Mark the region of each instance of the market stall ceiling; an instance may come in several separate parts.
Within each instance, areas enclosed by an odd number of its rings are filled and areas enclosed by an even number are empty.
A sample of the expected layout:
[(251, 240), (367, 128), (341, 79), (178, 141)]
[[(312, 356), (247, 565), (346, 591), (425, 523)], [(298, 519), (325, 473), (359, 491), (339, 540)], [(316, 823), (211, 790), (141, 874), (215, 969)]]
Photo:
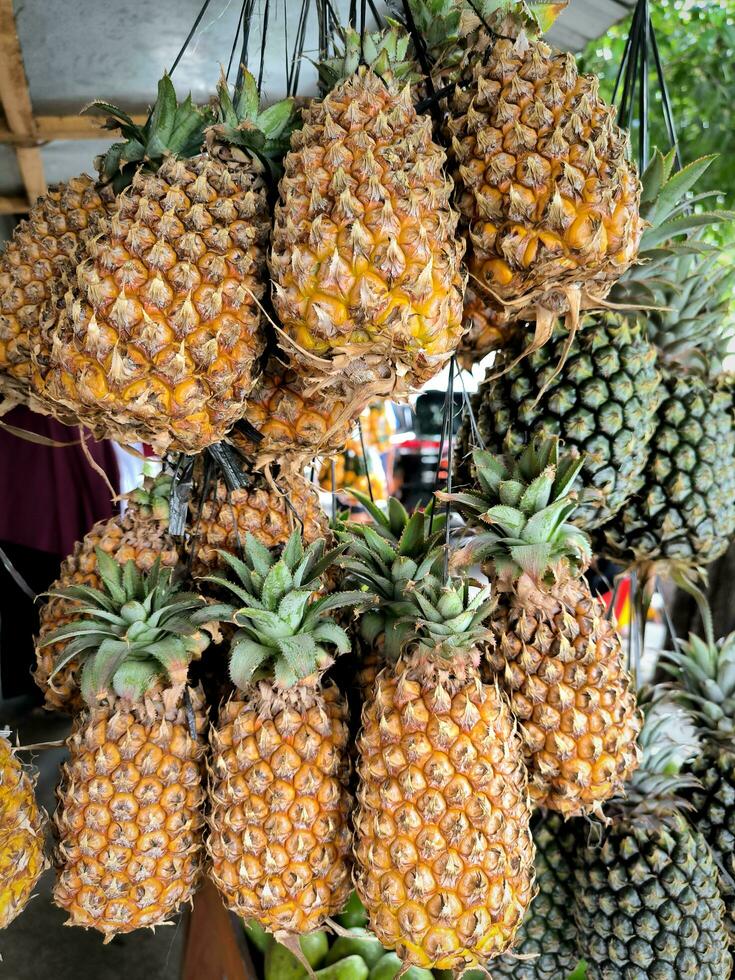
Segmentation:
[[(81, 106), (93, 98), (105, 98), (130, 110), (142, 110), (149, 104), (162, 70), (171, 65), (200, 8), (202, 0), (159, 0), (154, 4), (138, 0), (118, 0), (113, 4), (90, 0), (15, 0), (14, 11), (35, 116), (76, 114)], [(182, 94), (191, 89), (194, 99), (205, 100), (215, 85), (221, 64), (228, 64), (241, 0), (211, 0), (199, 28), (173, 77)], [(635, 0), (573, 0), (550, 33), (556, 45), (576, 51), (627, 14)], [(285, 67), (291, 58), (301, 7), (301, 0), (271, 0), (263, 88), (266, 99), (278, 98), (285, 90)], [(41, 150), (46, 180), (49, 184), (90, 168), (93, 157), (106, 146), (106, 140), (48, 142)], [(312, 9), (309, 17), (299, 91), (307, 94), (315, 88), (315, 70), (309, 58), (316, 57), (317, 39), (316, 11)], [(0, 195), (22, 195), (23, 188), (12, 149), (0, 145)], [(257, 66), (260, 47), (263, 0), (258, 0), (251, 35), (251, 67)], [(345, 16), (350, 0), (340, 0), (332, 4)], [(385, 9), (385, 2), (378, 2), (377, 9)]]

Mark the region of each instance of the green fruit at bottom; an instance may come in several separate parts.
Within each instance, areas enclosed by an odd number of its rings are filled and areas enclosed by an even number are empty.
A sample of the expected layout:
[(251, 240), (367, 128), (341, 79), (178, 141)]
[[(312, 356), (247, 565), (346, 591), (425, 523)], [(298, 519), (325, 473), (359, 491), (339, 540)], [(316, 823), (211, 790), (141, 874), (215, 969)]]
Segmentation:
[(317, 980), (368, 980), (369, 968), (363, 959), (357, 955), (352, 955), (320, 970), (315, 973)]
[(434, 980), (454, 980), (454, 975), (452, 971), (448, 970), (436, 970), (436, 969), (432, 971)]
[(269, 933), (254, 919), (244, 920), (244, 928), (248, 939), (261, 953), (265, 954), (273, 941), (273, 936)]
[[(307, 980), (308, 974), (301, 962), (283, 945), (273, 942), (266, 951), (265, 964), (265, 980)], [(325, 932), (316, 932), (300, 937), (299, 942), (303, 955), (312, 968), (319, 966), (328, 952), (328, 939)]]
[(351, 955), (360, 955), (370, 969), (387, 953), (374, 935), (361, 928), (354, 928), (349, 931), (354, 935), (348, 936), (339, 936), (330, 948), (325, 961), (325, 966), (334, 963)]
[(322, 931), (301, 936), (299, 940), (302, 952), (312, 968), (315, 968), (321, 965), (329, 950), (329, 943), (327, 934)]
[[(377, 963), (370, 972), (369, 980), (393, 980), (400, 972), (403, 966), (403, 963), (396, 953), (390, 952), (383, 956)], [(433, 980), (433, 976), (432, 971), (417, 967), (412, 967), (402, 975), (401, 980)]]
[(267, 950), (265, 958), (265, 980), (308, 980), (307, 971), (294, 955), (286, 947), (274, 942)]
[(356, 892), (353, 890), (343, 910), (339, 915), (335, 916), (336, 921), (345, 928), (364, 927), (368, 924), (368, 916), (366, 911)]
[(569, 980), (586, 980), (587, 976), (587, 966), (586, 962), (582, 961), (571, 975), (570, 974)]

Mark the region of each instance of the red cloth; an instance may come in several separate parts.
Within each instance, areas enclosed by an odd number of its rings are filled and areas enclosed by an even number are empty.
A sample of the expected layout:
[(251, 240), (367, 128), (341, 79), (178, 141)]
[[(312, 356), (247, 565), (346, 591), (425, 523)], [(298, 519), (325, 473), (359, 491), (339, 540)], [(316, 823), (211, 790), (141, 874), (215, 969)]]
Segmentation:
[[(101, 475), (92, 468), (80, 445), (49, 447), (31, 442), (8, 431), (0, 425), (0, 539), (38, 550), (61, 556), (71, 553), (75, 541), (80, 540), (96, 521), (112, 516), (119, 507), (110, 500), (110, 491)], [(24, 407), (17, 407), (0, 418), (0, 422), (64, 443), (79, 443), (79, 430), (67, 427), (48, 417), (37, 414)], [(113, 447), (110, 442), (96, 442), (87, 433), (87, 446), (93, 459), (106, 473), (115, 491), (119, 492), (119, 475)]]

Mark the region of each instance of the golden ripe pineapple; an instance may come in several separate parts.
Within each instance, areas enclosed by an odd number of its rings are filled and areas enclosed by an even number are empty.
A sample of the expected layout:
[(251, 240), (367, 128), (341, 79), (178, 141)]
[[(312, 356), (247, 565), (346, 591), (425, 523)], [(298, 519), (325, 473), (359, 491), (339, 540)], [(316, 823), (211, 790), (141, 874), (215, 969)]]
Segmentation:
[[(416, 114), (409, 85), (398, 87), (407, 40), (392, 30), (382, 39), (364, 38), (363, 50), (372, 67), (361, 67), (336, 83), (323, 101), (312, 101), (303, 112), (304, 127), (293, 134), (276, 209), (270, 265), (274, 286), (274, 303), (286, 336), (280, 340), (283, 351), (312, 378), (316, 389), (334, 388), (364, 406), (373, 398), (403, 393), (429, 380), (452, 355), (462, 334), (463, 244), (455, 234), (458, 217), (449, 204), (453, 186), (444, 173), (445, 153), (432, 139), (431, 119)], [(359, 59), (361, 40), (354, 32), (345, 36), (344, 72), (350, 72)]]
[(571, 490), (584, 462), (576, 452), (559, 456), (557, 439), (538, 439), (516, 456), (496, 457), (482, 450), (473, 455), (477, 486), (474, 490), (451, 497), (480, 532), (467, 549), (467, 558), (482, 558), (497, 599), (490, 621), (495, 643), (488, 651), (488, 661), (510, 696), (511, 704), (525, 738), (532, 802), (571, 817), (599, 811), (603, 803), (616, 794), (638, 765), (637, 738), (642, 721), (625, 667), (620, 638), (606, 616), (603, 602), (592, 595), (583, 574), (590, 557), (588, 537), (567, 521), (574, 511), (576, 494)]
[(339, 451), (346, 443), (354, 426), (351, 406), (345, 398), (321, 393), (309, 393), (304, 377), (284, 364), (275, 357), (271, 357), (247, 400), (243, 422), (232, 430), (230, 437), (236, 447), (259, 467), (275, 462), (310, 459), (320, 454), (327, 454)]
[(533, 845), (529, 825), (531, 812), (522, 748), (508, 704), (496, 685), (482, 684), (478, 669), (480, 654), (477, 646), (488, 632), (480, 625), (489, 613), (489, 590), (470, 590), (463, 580), (451, 580), (445, 587), (429, 575), (405, 594), (418, 630), (398, 663), (379, 674), (374, 697), (363, 710), (363, 730), (358, 739), (358, 808), (355, 820), (355, 881), (358, 893), (369, 913), (370, 927), (384, 946), (394, 948), (405, 964), (458, 971), (493, 959), (509, 949), (533, 896)]
[(19, 761), (8, 740), (0, 735), (0, 929), (5, 928), (25, 907), (41, 874), (46, 866), (43, 848), (44, 842), (44, 817), (35, 800), (34, 783)]
[[(45, 393), (74, 413), (94, 431), (125, 442), (148, 441), (160, 452), (170, 449), (192, 454), (221, 439), (243, 413), (243, 404), (256, 378), (256, 361), (264, 347), (259, 303), (264, 287), (266, 249), (270, 224), (263, 162), (247, 150), (250, 141), (274, 139), (288, 123), (292, 103), (279, 104), (277, 113), (259, 114), (246, 85), (236, 111), (223, 82), (219, 89), (221, 121), (210, 136), (205, 153), (198, 150), (207, 116), (187, 101), (179, 106), (169, 78), (159, 83), (159, 97), (149, 126), (135, 133), (141, 159), (147, 146), (165, 144), (170, 154), (137, 169), (128, 188), (121, 192), (105, 230), (80, 266), (54, 333), (50, 367), (45, 379)], [(226, 122), (231, 112), (240, 128)]]
[(237, 584), (216, 578), (217, 585), (234, 593), (238, 606), (220, 605), (203, 609), (199, 619), (215, 616), (239, 627), (232, 640), (230, 674), (237, 690), (223, 706), (211, 737), (210, 809), (208, 846), (213, 878), (228, 907), (241, 916), (254, 918), (266, 929), (285, 939), (310, 932), (341, 910), (351, 893), (350, 854), (347, 704), (335, 685), (321, 678), (334, 656), (349, 651), (348, 634), (329, 617), (330, 611), (362, 598), (359, 593), (333, 593), (324, 597), (321, 574), (332, 563), (334, 552), (325, 554), (323, 538), (305, 549), (296, 531), (283, 549), (270, 551), (248, 534), (243, 561), (223, 555), (237, 575)]
[[(96, 554), (98, 547), (122, 566), (131, 560), (140, 571), (149, 571), (158, 558), (165, 567), (176, 567), (179, 563), (179, 549), (168, 531), (171, 477), (163, 474), (155, 478), (146, 478), (143, 485), (126, 496), (127, 506), (125, 513), (95, 524), (62, 564), (59, 577), (49, 590), (56, 594), (74, 584), (101, 588), (101, 581)], [(51, 677), (55, 663), (65, 648), (63, 640), (47, 646), (44, 641), (51, 632), (74, 621), (77, 614), (78, 602), (53, 593), (39, 611), (40, 628), (36, 646), (36, 669), (33, 677), (44, 694), (46, 707), (74, 713), (82, 709), (84, 703), (79, 690), (79, 662), (75, 659), (67, 662)]]
[(328, 518), (321, 507), (317, 491), (309, 481), (298, 472), (283, 471), (275, 479), (259, 474), (249, 474), (249, 485), (231, 490), (221, 481), (202, 500), (191, 501), (191, 531), (190, 544), (192, 573), (197, 577), (226, 567), (219, 551), (239, 554), (249, 533), (268, 548), (284, 544), (294, 529), (300, 529), (307, 543), (329, 534)]
[(573, 54), (555, 51), (539, 35), (564, 4), (529, 5), (518, 0), (485, 0), (478, 5), (486, 22), (502, 36), (490, 36), (482, 27), (468, 50), (450, 106), (449, 126), (462, 221), (468, 237), (468, 263), (472, 287), (508, 319), (537, 320), (536, 344), (544, 341), (557, 314), (571, 312), (573, 322), (581, 305), (601, 299), (635, 259), (643, 227), (639, 214), (640, 184), (634, 167), (628, 162), (628, 137), (615, 124), (615, 110), (599, 98), (597, 78), (579, 75)]
[[(202, 862), (204, 728), (206, 721), (202, 691), (186, 687), (189, 662), (206, 648), (209, 639), (188, 622), (192, 611), (203, 606), (200, 597), (180, 592), (171, 583), (172, 570), (156, 566), (143, 578), (131, 561), (124, 568), (98, 550), (104, 592), (93, 592), (74, 586), (64, 591), (67, 598), (82, 602), (80, 620), (54, 633), (45, 642), (63, 638), (84, 661), (80, 685), (87, 708), (79, 717), (67, 742), (70, 758), (62, 769), (55, 822), (58, 839), (55, 902), (69, 913), (68, 924), (94, 928), (103, 933), (106, 943), (118, 934), (163, 924), (194, 894)], [(92, 644), (88, 641), (90, 623), (97, 630)]]
[(51, 311), (53, 299), (59, 295), (73, 274), (82, 243), (94, 230), (113, 200), (111, 189), (100, 189), (88, 175), (82, 174), (54, 187), (32, 207), (27, 218), (18, 225), (0, 259), (0, 392), (25, 403), (31, 398), (32, 356), (44, 358), (47, 353), (45, 319)]

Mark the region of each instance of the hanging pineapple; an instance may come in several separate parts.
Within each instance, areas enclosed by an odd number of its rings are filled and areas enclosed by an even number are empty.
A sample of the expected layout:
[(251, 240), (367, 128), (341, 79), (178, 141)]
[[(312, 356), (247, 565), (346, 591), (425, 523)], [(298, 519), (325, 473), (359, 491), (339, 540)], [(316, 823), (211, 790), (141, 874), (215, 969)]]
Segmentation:
[(347, 704), (335, 685), (322, 677), (336, 655), (349, 651), (347, 633), (330, 618), (330, 612), (362, 598), (359, 594), (334, 593), (324, 597), (322, 577), (337, 552), (326, 552), (323, 538), (305, 549), (296, 531), (278, 555), (247, 534), (242, 561), (222, 552), (222, 558), (238, 577), (235, 583), (216, 576), (209, 581), (235, 595), (237, 604), (208, 607), (198, 616), (201, 622), (211, 615), (239, 627), (231, 643), (230, 676), (237, 690), (222, 707), (211, 736), (210, 831), (208, 842), (213, 878), (228, 907), (286, 940), (311, 932), (342, 909), (350, 893), (350, 845), (347, 741)]
[(268, 359), (262, 374), (248, 397), (243, 421), (231, 431), (230, 438), (238, 450), (253, 461), (255, 468), (261, 468), (273, 463), (291, 464), (310, 460), (319, 455), (335, 453), (342, 449), (349, 438), (355, 423), (351, 415), (352, 410), (346, 399), (308, 393), (306, 380), (299, 372), (287, 367), (275, 356)]
[(45, 643), (49, 634), (77, 619), (78, 602), (60, 595), (71, 585), (83, 585), (98, 589), (102, 586), (96, 554), (98, 548), (110, 556), (121, 566), (131, 560), (140, 572), (149, 571), (157, 560), (165, 567), (175, 568), (180, 562), (178, 546), (168, 532), (171, 476), (164, 473), (156, 477), (146, 477), (142, 486), (127, 494), (125, 512), (105, 521), (97, 522), (62, 563), (59, 576), (49, 589), (49, 597), (39, 612), (40, 629), (36, 644), (36, 669), (33, 677), (43, 693), (46, 707), (74, 713), (83, 709), (84, 703), (79, 690), (79, 661), (74, 658), (55, 670), (55, 665), (66, 646), (63, 639), (51, 644)]
[(668, 709), (665, 714), (649, 708), (641, 737), (643, 763), (626, 788), (626, 797), (619, 797), (606, 810), (606, 821), (578, 822), (574, 910), (581, 956), (586, 960), (589, 980), (669, 978), (700, 980), (726, 980), (731, 976), (732, 958), (729, 952), (723, 905), (719, 892), (717, 871), (705, 836), (691, 826), (686, 802), (680, 797), (691, 788), (691, 778), (676, 774), (678, 750), (672, 736), (675, 727), (681, 731), (682, 719)]
[(97, 557), (103, 589), (72, 585), (60, 594), (81, 604), (76, 621), (50, 634), (45, 643), (62, 640), (68, 644), (62, 658), (77, 657), (82, 661), (81, 692), (88, 707), (77, 719), (67, 743), (70, 759), (63, 765), (54, 820), (58, 837), (55, 902), (69, 913), (68, 924), (94, 928), (104, 934), (106, 943), (119, 934), (164, 924), (194, 893), (201, 867), (203, 812), (202, 768), (206, 719), (202, 689), (187, 688), (188, 664), (207, 647), (210, 637), (193, 626), (192, 613), (204, 604), (198, 596), (180, 592), (172, 582), (172, 570), (157, 565), (144, 577), (130, 560), (124, 568), (98, 548)]
[(482, 624), (490, 612), (489, 590), (471, 588), (461, 578), (442, 583), (428, 575), (404, 593), (416, 631), (408, 639), (401, 659), (378, 675), (374, 696), (363, 709), (363, 728), (358, 740), (358, 807), (355, 819), (355, 885), (370, 917), (370, 928), (385, 947), (394, 948), (405, 964), (460, 971), (508, 951), (533, 896), (533, 845), (529, 827), (531, 811), (521, 745), (510, 711), (496, 684), (482, 684), (479, 673), (480, 649), (489, 634)]
[(686, 766), (686, 771), (700, 781), (685, 794), (693, 807), (689, 819), (707, 841), (723, 874), (723, 896), (730, 921), (735, 923), (735, 634), (731, 634), (715, 643), (711, 638), (703, 640), (691, 634), (687, 642), (680, 642), (677, 650), (662, 654), (662, 667), (673, 676), (673, 696), (684, 705), (695, 721), (701, 743), (701, 749)]
[[(126, 122), (127, 143), (114, 145), (101, 164), (103, 173), (112, 180), (122, 161), (143, 161), (135, 169), (130, 186), (118, 195), (110, 218), (80, 264), (53, 334), (49, 366), (43, 373), (43, 391), (96, 432), (127, 443), (142, 439), (161, 452), (170, 449), (192, 454), (221, 439), (239, 417), (257, 375), (256, 362), (264, 347), (259, 303), (263, 293), (269, 217), (263, 156), (276, 149), (293, 111), (290, 100), (259, 113), (255, 81), (247, 73), (234, 106), (223, 80), (218, 89), (217, 122), (207, 130), (205, 152), (200, 152), (203, 128), (212, 119), (187, 100), (179, 105), (169, 77), (161, 79), (157, 103), (145, 128)], [(152, 151), (163, 144), (168, 152), (161, 161)]]
[(110, 209), (114, 200), (112, 189), (98, 186), (89, 176), (83, 174), (53, 187), (31, 207), (27, 219), (18, 224), (0, 259), (0, 392), (12, 400), (30, 404), (36, 410), (45, 410), (45, 406), (31, 390), (32, 355), (41, 356), (46, 343), (45, 335), (55, 302), (60, 297), (73, 275), (84, 241), (97, 230), (98, 223)]
[(295, 528), (300, 530), (306, 542), (310, 543), (329, 534), (328, 518), (321, 506), (316, 488), (299, 472), (286, 469), (276, 475), (250, 472), (246, 474), (247, 485), (231, 489), (221, 479), (212, 486), (203, 478), (191, 502), (191, 532), (188, 545), (193, 576), (201, 576), (227, 567), (220, 551), (236, 555), (240, 553), (247, 535), (252, 534), (266, 549), (285, 544)]
[(7, 927), (24, 909), (46, 865), (44, 854), (44, 815), (37, 805), (34, 793), (34, 782), (21, 764), (9, 741), (0, 735), (0, 929)]
[(468, 263), (472, 289), (497, 319), (536, 321), (535, 336), (529, 346), (532, 350), (547, 342), (557, 315), (568, 314), (574, 330), (580, 306), (596, 305), (635, 259), (643, 227), (639, 214), (640, 185), (634, 168), (628, 161), (629, 137), (614, 124), (615, 110), (599, 99), (597, 78), (579, 75), (573, 54), (557, 52), (540, 37), (566, 3), (527, 3), (522, 0), (481, 0), (471, 6), (483, 17), (476, 32), (464, 41), (466, 53), (449, 107), (448, 123), (462, 225), (468, 238)]
[(362, 409), (372, 398), (403, 394), (431, 378), (451, 356), (462, 334), (463, 244), (455, 235), (457, 216), (450, 206), (452, 185), (444, 173), (445, 153), (432, 139), (430, 119), (416, 114), (404, 61), (409, 40), (394, 27), (381, 37), (360, 37), (352, 30), (344, 35), (344, 58), (322, 70), (330, 90), (324, 101), (312, 101), (303, 114), (304, 126), (293, 134), (276, 209), (270, 264), (274, 285), (274, 303), (284, 331), (280, 342), (285, 354), (309, 376), (316, 390), (344, 395)]
[(481, 559), (495, 591), (495, 604), (489, 621), (496, 644), (488, 648), (487, 660), (511, 698), (511, 705), (524, 733), (532, 802), (571, 817), (597, 812), (606, 801), (619, 792), (638, 764), (636, 741), (641, 721), (625, 667), (620, 638), (607, 618), (602, 601), (592, 595), (583, 573), (591, 557), (588, 536), (568, 522), (576, 509), (573, 486), (584, 463), (578, 453), (559, 453), (558, 439), (537, 439), (518, 456), (497, 457), (483, 450), (473, 453), (477, 485), (472, 492), (447, 495), (480, 532), (459, 558), (465, 561)]

